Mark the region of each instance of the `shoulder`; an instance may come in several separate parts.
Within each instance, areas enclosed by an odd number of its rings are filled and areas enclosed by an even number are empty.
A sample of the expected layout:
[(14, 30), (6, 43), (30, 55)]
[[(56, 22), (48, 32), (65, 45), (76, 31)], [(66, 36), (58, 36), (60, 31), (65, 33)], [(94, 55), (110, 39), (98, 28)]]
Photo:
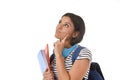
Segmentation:
[(90, 50), (86, 47), (85, 47), (80, 50), (82, 51), (80, 51), (78, 56), (77, 59), (82, 59), (86, 58), (90, 60), (91, 62), (92, 58), (92, 54)]
[(83, 54), (87, 54), (85, 53), (89, 54), (87, 53), (91, 54), (91, 51), (86, 47), (84, 47), (81, 51), (80, 53)]

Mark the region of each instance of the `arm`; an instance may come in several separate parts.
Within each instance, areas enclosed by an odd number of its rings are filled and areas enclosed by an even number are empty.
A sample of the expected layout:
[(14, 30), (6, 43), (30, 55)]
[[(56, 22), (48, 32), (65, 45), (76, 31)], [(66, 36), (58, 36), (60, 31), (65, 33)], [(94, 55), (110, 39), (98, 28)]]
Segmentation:
[(58, 80), (82, 80), (88, 69), (89, 68), (90, 60), (87, 58), (82, 59), (78, 60), (75, 61), (72, 67), (68, 72), (66, 69), (64, 63), (64, 58), (62, 56), (62, 51), (64, 47), (66, 37), (61, 41), (59, 40), (54, 43), (55, 53), (56, 59), (56, 63), (58, 74)]
[(76, 60), (74, 64), (69, 72), (65, 69), (64, 62), (64, 58), (60, 56), (56, 58), (56, 62), (58, 73), (58, 79), (61, 80), (82, 80), (84, 75), (85, 75), (89, 67), (89, 65), (90, 61), (88, 59)]
[(43, 80), (54, 80), (54, 75), (53, 72), (49, 69), (51, 68), (47, 68), (43, 75)]
[(48, 44), (47, 44), (44, 50), (45, 54), (47, 59), (48, 65), (49, 66), (43, 74), (43, 80), (54, 80), (54, 75), (52, 69), (50, 69), (50, 62), (49, 53), (49, 49)]
[(70, 78), (69, 74), (66, 69), (64, 65), (64, 58), (61, 56), (56, 56), (56, 63), (58, 74), (58, 80), (70, 80)]
[(69, 80), (82, 80), (86, 73), (89, 67), (90, 61), (87, 59), (83, 59), (81, 60), (76, 60), (74, 64), (69, 72), (71, 79)]

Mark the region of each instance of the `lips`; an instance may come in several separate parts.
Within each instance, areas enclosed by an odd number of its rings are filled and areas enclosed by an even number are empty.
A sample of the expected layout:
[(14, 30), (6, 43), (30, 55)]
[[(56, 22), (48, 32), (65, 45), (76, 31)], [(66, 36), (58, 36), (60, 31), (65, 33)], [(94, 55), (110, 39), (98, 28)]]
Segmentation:
[(60, 39), (61, 37), (61, 31), (57, 30), (56, 31), (55, 35), (56, 37), (56, 38)]

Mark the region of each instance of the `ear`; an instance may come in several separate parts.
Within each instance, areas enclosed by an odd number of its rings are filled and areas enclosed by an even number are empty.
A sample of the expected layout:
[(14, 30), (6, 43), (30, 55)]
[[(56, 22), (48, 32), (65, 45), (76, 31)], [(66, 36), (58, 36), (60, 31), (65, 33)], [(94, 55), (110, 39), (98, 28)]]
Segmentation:
[(74, 38), (75, 38), (81, 33), (77, 31), (73, 33), (72, 36)]

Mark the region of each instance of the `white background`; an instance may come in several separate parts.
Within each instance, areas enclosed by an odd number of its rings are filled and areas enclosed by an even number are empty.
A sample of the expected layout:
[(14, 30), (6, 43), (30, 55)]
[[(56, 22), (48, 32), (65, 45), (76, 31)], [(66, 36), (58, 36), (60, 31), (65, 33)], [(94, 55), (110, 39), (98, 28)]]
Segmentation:
[(119, 63), (120, 59), (119, 56), (120, 52), (119, 47), (120, 49), (120, 35), (119, 37), (120, 31), (119, 29), (120, 25), (120, 1), (118, 0), (42, 0), (0, 0), (0, 80), (42, 80), (42, 75), (40, 71), (40, 69), (37, 57), (38, 52), (42, 47), (43, 49), (48, 42), (50, 50), (50, 54), (52, 53), (53, 43), (56, 39), (54, 37), (55, 28), (59, 20), (63, 14), (67, 12), (71, 12), (79, 15), (84, 19), (86, 26), (86, 31), (85, 36), (82, 42), (81, 43), (82, 46), (85, 46), (90, 49), (93, 55), (93, 61), (99, 62), (106, 80), (118, 80), (119, 78), (120, 67)]

